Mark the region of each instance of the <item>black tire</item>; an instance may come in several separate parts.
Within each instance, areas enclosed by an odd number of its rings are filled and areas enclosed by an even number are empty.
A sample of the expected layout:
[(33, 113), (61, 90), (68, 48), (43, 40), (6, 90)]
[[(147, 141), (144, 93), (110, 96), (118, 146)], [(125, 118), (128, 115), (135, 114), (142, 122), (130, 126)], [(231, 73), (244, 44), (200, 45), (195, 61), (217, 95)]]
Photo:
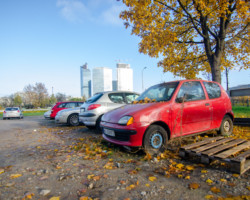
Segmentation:
[(102, 115), (100, 116), (99, 117), (96, 122), (96, 126), (95, 126), (97, 131), (101, 132), (101, 127), (100, 126)]
[(161, 152), (163, 152), (166, 148), (166, 147), (168, 140), (168, 134), (166, 130), (161, 126), (157, 125), (152, 125), (146, 130), (143, 141), (143, 145), (145, 152), (153, 156), (157, 155)]
[(229, 136), (233, 134), (233, 122), (231, 118), (227, 115), (223, 118), (219, 131), (218, 130), (218, 134), (219, 134), (223, 136)]
[(67, 120), (68, 125), (73, 126), (78, 126), (79, 124), (79, 119), (78, 114), (74, 114), (76, 113), (69, 115), (68, 119)]

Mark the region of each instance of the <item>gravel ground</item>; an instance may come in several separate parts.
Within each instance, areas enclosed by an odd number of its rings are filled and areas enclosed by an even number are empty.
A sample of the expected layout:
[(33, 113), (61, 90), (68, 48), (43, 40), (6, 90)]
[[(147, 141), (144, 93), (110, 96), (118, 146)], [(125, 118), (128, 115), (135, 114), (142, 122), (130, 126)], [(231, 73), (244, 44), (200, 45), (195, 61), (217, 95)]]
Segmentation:
[(0, 200), (11, 199), (61, 199), (117, 199), (122, 200), (127, 199), (158, 199), (179, 200), (222, 199), (228, 197), (242, 199), (250, 199), (250, 192), (249, 171), (242, 175), (233, 174), (227, 170), (227, 166), (223, 163), (214, 162), (209, 165), (203, 165), (195, 160), (183, 160), (179, 158), (177, 153), (173, 151), (168, 151), (157, 158), (151, 159), (141, 151), (134, 153), (130, 153), (119, 147), (110, 144), (103, 141), (100, 133), (93, 131), (89, 131), (85, 126), (75, 127), (69, 127), (61, 125), (56, 125), (53, 120), (47, 120), (42, 117), (26, 117), (22, 120), (15, 119), (11, 120), (0, 120)]

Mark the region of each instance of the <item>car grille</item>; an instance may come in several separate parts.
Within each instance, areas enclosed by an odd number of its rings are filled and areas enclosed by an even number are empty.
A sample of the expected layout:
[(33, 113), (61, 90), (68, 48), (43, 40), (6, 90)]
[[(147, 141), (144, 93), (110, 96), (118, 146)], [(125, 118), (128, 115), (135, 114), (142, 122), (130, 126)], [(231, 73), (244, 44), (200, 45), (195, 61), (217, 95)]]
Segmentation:
[(105, 134), (105, 136), (111, 139), (122, 141), (129, 141), (130, 137), (131, 136), (125, 133), (121, 133), (115, 132), (115, 136), (113, 136), (115, 137), (111, 136)]

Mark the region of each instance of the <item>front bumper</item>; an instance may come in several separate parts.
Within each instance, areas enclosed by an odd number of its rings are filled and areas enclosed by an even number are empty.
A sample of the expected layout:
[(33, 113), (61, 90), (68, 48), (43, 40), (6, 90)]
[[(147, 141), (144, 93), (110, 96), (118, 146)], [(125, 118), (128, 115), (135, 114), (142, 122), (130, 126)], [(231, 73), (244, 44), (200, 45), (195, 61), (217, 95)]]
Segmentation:
[[(102, 131), (102, 135), (104, 139), (112, 143), (124, 146), (128, 146), (139, 147), (143, 145), (143, 136), (145, 131), (147, 127), (143, 126), (134, 125), (126, 126), (122, 126), (117, 124), (113, 124), (105, 122), (103, 122), (101, 123)], [(116, 136), (113, 136), (105, 134), (104, 129), (106, 129), (114, 131), (115, 135)]]
[(59, 124), (63, 124), (67, 123), (67, 116), (60, 115), (62, 116), (56, 116), (55, 119), (55, 123)]

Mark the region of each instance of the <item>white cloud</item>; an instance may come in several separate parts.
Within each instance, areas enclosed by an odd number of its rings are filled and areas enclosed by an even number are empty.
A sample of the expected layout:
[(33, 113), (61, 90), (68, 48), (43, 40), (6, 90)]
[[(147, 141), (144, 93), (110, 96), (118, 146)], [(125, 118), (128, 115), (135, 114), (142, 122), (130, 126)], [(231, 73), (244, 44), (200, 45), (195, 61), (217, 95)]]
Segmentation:
[(89, 21), (97, 23), (107, 24), (114, 25), (121, 25), (122, 21), (119, 17), (120, 12), (125, 9), (125, 6), (120, 2), (113, 0), (61, 0), (57, 0), (57, 7), (60, 8), (60, 12), (63, 17), (64, 18), (69, 21), (75, 23), (80, 23), (85, 21)]
[(109, 24), (116, 25), (122, 25), (122, 21), (119, 17), (120, 14), (123, 9), (124, 11), (124, 7), (120, 5), (113, 5), (113, 6), (108, 9), (109, 10), (104, 11), (102, 15), (105, 22)]
[(57, 0), (57, 8), (58, 6), (61, 10), (60, 11), (62, 16), (67, 20), (71, 22), (82, 22), (85, 20), (83, 19), (89, 18), (89, 14), (90, 14), (87, 8), (81, 1), (77, 0)]

